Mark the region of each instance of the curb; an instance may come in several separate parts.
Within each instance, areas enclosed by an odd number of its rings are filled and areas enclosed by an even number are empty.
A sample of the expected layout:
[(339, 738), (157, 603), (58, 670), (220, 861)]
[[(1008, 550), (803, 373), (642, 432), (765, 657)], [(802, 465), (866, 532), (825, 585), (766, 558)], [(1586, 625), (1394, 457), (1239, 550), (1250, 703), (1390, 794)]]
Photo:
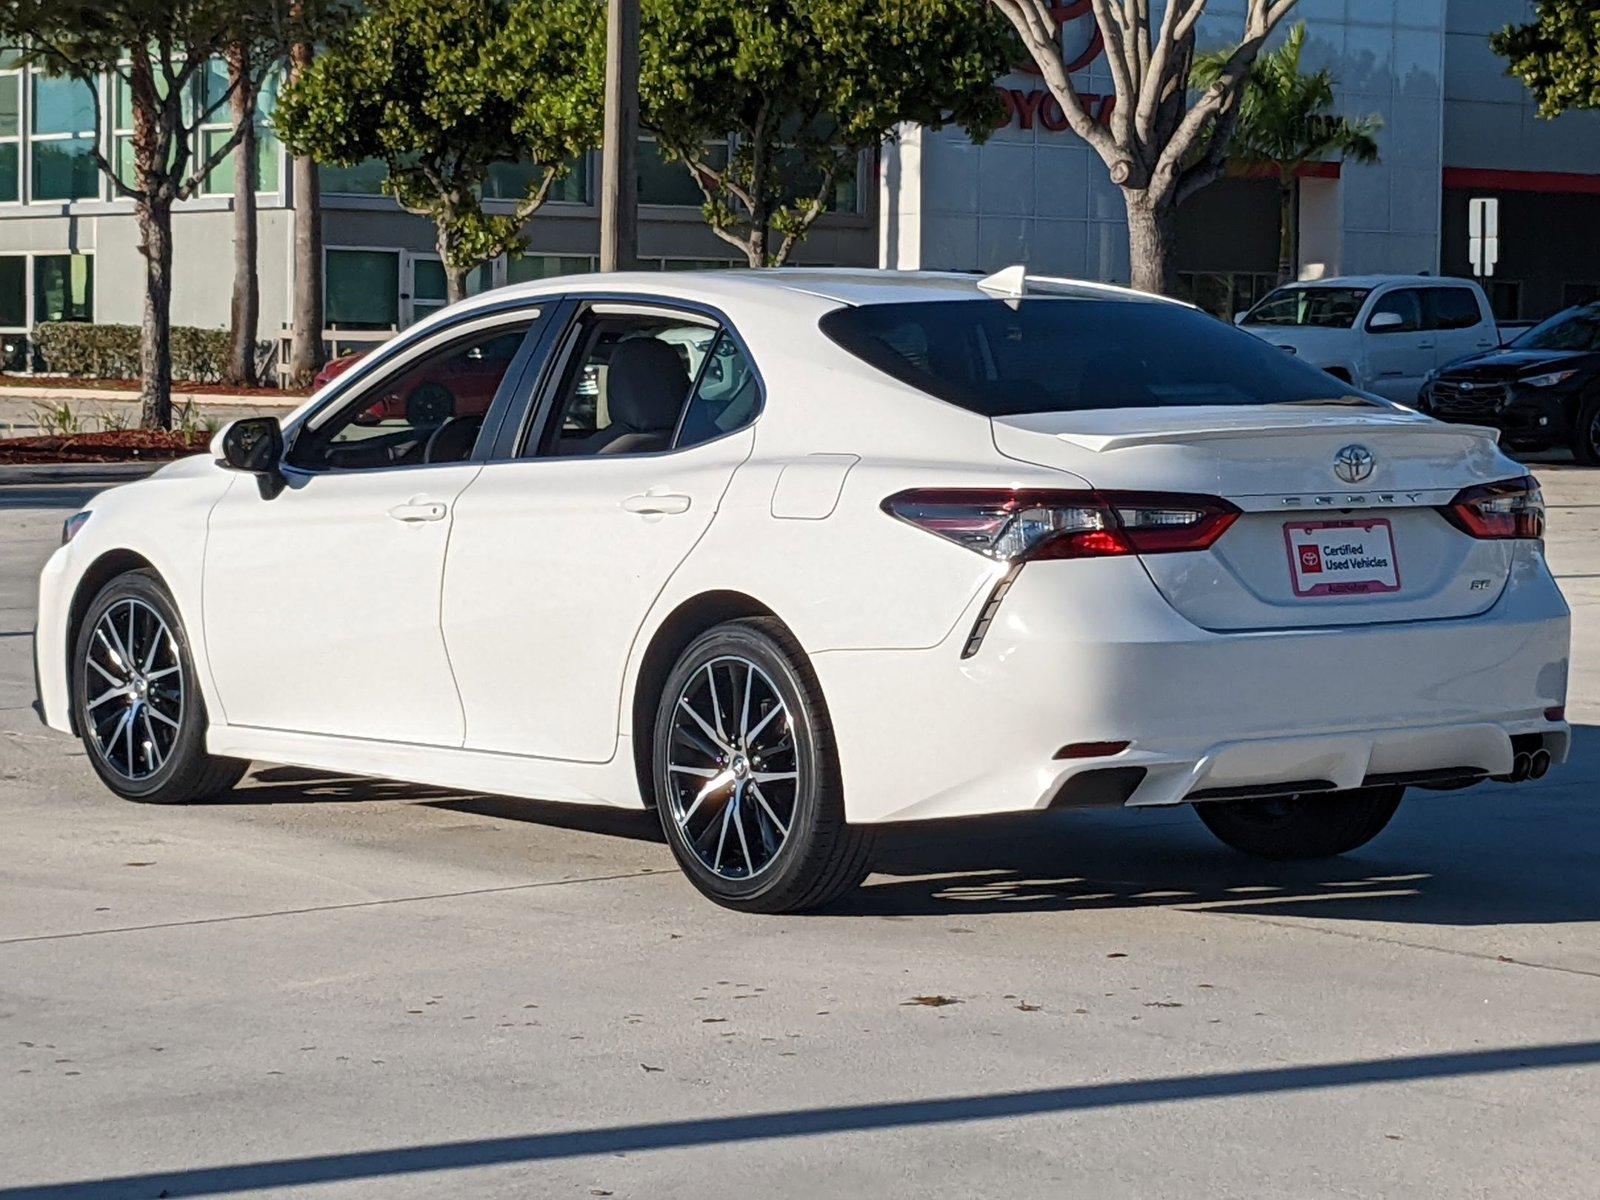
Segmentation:
[[(52, 387), (0, 386), (0, 400), (33, 401), (51, 401), (137, 404), (140, 395), (133, 391), (84, 388)], [(190, 400), (200, 407), (217, 406), (248, 408), (287, 409), (297, 407), (308, 398), (302, 395), (285, 394), (280, 397), (270, 394), (184, 393), (175, 391), (172, 397), (175, 408)]]
[(0, 488), (11, 486), (34, 486), (56, 484), (120, 484), (144, 478), (172, 460), (119, 463), (0, 464)]

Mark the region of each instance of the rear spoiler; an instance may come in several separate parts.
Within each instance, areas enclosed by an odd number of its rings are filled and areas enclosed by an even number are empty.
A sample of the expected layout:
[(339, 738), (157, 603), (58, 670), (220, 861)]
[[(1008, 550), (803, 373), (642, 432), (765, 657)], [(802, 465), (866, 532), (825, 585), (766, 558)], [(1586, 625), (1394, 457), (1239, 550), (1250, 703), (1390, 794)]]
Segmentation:
[(1193, 309), (1197, 306), (1170, 297), (1105, 283), (1067, 278), (1028, 274), (1025, 265), (1017, 264), (1002, 269), (983, 278), (976, 285), (980, 290), (999, 298), (1020, 298), (1029, 294), (1073, 295), (1085, 298), (1101, 297), (1165, 303)]

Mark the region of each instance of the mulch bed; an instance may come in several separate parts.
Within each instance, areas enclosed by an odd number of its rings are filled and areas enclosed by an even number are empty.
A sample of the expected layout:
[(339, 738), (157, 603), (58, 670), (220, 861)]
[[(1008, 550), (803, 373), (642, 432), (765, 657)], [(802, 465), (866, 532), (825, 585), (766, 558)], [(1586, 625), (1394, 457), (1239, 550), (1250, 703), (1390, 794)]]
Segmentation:
[[(102, 390), (138, 393), (141, 385), (138, 380), (47, 376), (15, 375), (0, 372), (0, 386), (44, 390)], [(174, 380), (171, 385), (173, 394), (221, 394), (246, 398), (257, 397), (309, 396), (309, 389), (281, 389), (274, 386), (250, 388), (238, 388), (219, 383), (200, 383)]]
[(0, 440), (0, 464), (105, 463), (170, 460), (205, 451), (211, 436), (204, 431), (184, 432), (174, 431), (122, 430), (89, 433), (67, 436), (37, 436)]

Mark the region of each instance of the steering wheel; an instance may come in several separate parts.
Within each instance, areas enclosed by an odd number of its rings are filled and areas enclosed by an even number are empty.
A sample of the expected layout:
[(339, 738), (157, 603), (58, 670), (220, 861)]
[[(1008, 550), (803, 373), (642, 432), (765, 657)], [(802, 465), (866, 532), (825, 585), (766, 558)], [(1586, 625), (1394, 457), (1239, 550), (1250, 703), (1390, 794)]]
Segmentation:
[(405, 402), (406, 419), (413, 427), (426, 428), (441, 426), (455, 414), (456, 398), (449, 388), (437, 382), (429, 381), (421, 384), (408, 395)]

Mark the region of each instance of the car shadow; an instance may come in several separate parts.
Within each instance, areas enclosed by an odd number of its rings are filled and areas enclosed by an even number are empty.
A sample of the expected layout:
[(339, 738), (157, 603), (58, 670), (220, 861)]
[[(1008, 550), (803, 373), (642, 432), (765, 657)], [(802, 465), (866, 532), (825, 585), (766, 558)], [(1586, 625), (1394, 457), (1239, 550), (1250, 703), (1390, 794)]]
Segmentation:
[(1337, 859), (1306, 863), (1267, 863), (1235, 853), (1217, 842), (1188, 808), (1055, 813), (883, 830), (868, 885), (828, 910), (835, 915), (921, 915), (1160, 906), (1269, 915), (1465, 926), (1600, 921), (1600, 728), (1577, 726), (1572, 760), (1541, 782), (1518, 785), (1487, 784), (1452, 794), (1412, 790), (1388, 829), (1365, 848)]
[[(1217, 843), (1189, 808), (1036, 813), (881, 827), (867, 885), (825, 910), (829, 915), (904, 916), (1170, 907), (1254, 914), (1464, 926), (1600, 921), (1600, 727), (1575, 725), (1572, 758), (1543, 781), (1519, 785), (1485, 784), (1463, 792), (1412, 791), (1387, 830), (1365, 848), (1341, 858), (1311, 863), (1272, 863), (1247, 858)], [(654, 812), (494, 796), (289, 767), (263, 767), (222, 804), (407, 802), (501, 820), (656, 843), (664, 840)]]

